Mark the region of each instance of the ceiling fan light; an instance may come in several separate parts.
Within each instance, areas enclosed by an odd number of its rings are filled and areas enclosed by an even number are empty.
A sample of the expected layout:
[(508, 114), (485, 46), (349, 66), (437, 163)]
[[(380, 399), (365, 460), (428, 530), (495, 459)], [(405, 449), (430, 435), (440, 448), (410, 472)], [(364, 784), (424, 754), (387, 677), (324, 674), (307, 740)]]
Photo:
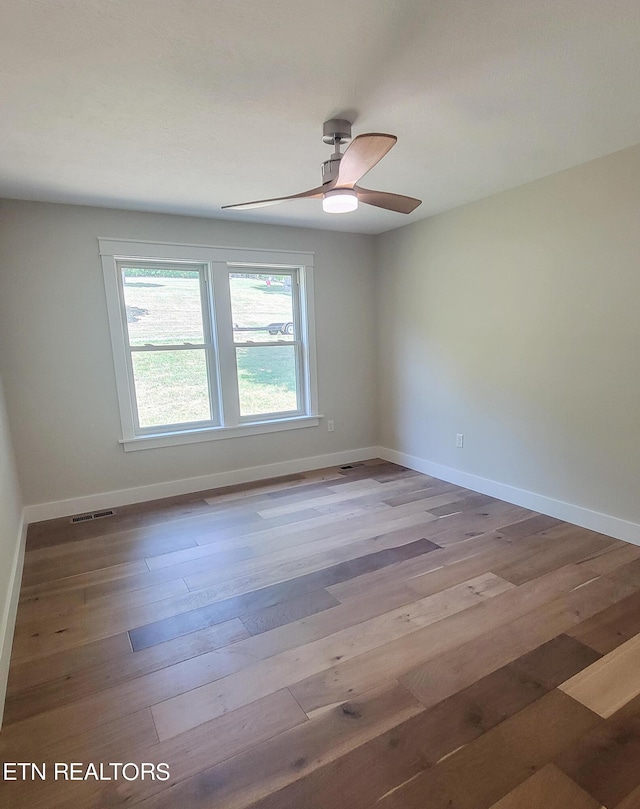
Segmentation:
[(323, 196), (322, 204), (324, 212), (331, 213), (344, 213), (356, 210), (358, 206), (358, 199), (355, 191), (348, 189), (336, 189), (326, 192)]

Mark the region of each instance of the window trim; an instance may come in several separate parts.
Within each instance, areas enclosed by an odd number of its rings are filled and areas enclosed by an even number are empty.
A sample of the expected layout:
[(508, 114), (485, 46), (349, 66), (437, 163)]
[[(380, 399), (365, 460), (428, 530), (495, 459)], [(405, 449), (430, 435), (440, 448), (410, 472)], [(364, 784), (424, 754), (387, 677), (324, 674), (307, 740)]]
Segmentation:
[[(98, 238), (99, 249), (102, 262), (118, 400), (123, 437), (118, 441), (128, 451), (274, 432), (318, 425), (321, 417), (318, 410), (313, 279), (313, 254), (293, 251), (181, 244), (168, 242), (153, 242), (112, 238)], [(138, 263), (159, 261), (204, 267), (212, 356), (217, 358), (215, 371), (209, 374), (212, 393), (216, 398), (212, 403), (213, 421), (188, 425), (169, 425), (161, 430), (136, 427), (135, 387), (129, 366), (128, 330), (123, 318), (124, 300), (120, 277), (120, 266), (128, 261)], [(298, 277), (297, 309), (300, 325), (299, 371), (300, 411), (269, 415), (240, 417), (237, 395), (237, 380), (228, 277), (230, 273), (251, 270), (289, 270)], [(233, 377), (236, 385), (229, 385)]]

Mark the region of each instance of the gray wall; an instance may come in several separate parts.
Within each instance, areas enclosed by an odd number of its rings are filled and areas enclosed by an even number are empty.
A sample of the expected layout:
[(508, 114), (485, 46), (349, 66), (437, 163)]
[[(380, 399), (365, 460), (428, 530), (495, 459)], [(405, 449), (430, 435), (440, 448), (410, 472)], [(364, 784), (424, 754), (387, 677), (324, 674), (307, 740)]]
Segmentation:
[[(380, 386), (380, 444), (430, 461), (637, 523), (640, 519), (640, 314), (640, 147), (633, 148), (377, 237), (377, 303)], [(465, 434), (464, 450), (455, 449), (455, 433)]]
[(19, 561), (17, 557), (21, 535), (22, 517), (22, 501), (15, 468), (13, 452), (5, 406), (2, 383), (0, 378), (0, 724), (2, 717), (6, 680), (9, 664), (11, 641), (13, 634), (14, 613), (17, 601), (18, 589), (13, 587), (14, 575), (19, 575)]
[[(4, 380), (19, 474), (26, 503), (35, 504), (371, 446), (376, 438), (374, 330), (371, 315), (374, 303), (373, 242), (368, 236), (82, 207), (6, 201), (0, 205), (0, 368)], [(314, 251), (320, 413), (335, 420), (335, 432), (327, 433), (326, 425), (287, 432), (125, 453), (117, 442), (121, 435), (101, 265), (98, 253), (97, 237), (112, 237), (203, 244)]]

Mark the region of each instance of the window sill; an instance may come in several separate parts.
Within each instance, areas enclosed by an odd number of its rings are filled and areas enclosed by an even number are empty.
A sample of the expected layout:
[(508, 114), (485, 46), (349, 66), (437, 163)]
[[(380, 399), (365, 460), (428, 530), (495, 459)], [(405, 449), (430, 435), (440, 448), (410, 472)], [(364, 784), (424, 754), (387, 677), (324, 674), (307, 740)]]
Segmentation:
[(271, 433), (316, 426), (320, 423), (321, 415), (301, 416), (265, 422), (248, 423), (232, 427), (218, 427), (187, 431), (138, 436), (119, 440), (126, 452), (185, 444)]

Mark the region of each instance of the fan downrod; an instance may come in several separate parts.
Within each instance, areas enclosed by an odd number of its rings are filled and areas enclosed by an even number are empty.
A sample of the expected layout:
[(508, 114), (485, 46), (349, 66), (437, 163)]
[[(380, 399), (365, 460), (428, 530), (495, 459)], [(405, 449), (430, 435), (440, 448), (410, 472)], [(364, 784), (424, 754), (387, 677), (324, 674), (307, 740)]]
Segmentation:
[(324, 161), (322, 165), (322, 180), (324, 186), (338, 177), (339, 166), (342, 155), (340, 149), (342, 144), (346, 141), (351, 140), (351, 123), (344, 119), (332, 119), (325, 122), (323, 126), (323, 142), (334, 147), (334, 151), (328, 160)]

